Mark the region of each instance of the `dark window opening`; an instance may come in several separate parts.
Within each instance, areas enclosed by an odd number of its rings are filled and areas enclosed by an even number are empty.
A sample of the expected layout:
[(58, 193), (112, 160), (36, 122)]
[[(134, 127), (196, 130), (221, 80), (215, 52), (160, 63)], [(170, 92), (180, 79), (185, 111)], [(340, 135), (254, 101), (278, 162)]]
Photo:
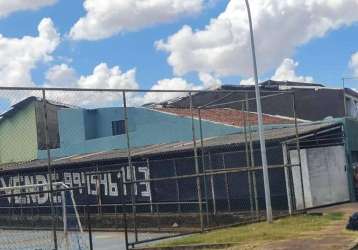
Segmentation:
[(123, 120), (119, 120), (117, 121), (112, 121), (112, 135), (118, 135), (125, 134), (125, 121)]

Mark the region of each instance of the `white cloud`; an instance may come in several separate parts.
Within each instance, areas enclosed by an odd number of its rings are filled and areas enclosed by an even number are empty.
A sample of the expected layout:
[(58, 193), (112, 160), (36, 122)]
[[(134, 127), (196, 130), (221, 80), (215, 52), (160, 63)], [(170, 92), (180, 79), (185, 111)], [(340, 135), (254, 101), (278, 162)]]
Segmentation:
[[(182, 78), (178, 78), (164, 79), (159, 81), (152, 86), (151, 90), (196, 90), (211, 89), (215, 89), (221, 86), (222, 82), (218, 79), (209, 74), (205, 73), (199, 73), (199, 78), (202, 84), (193, 84)], [(144, 97), (139, 99), (138, 103), (157, 103), (184, 96), (188, 94), (187, 92), (163, 92), (159, 93), (149, 92), (144, 95)]]
[(221, 80), (212, 76), (211, 74), (200, 72), (199, 74), (199, 78), (200, 80), (203, 84), (203, 88), (206, 89), (215, 89), (219, 88), (222, 84)]
[(254, 78), (247, 78), (249, 79), (244, 79), (240, 81), (240, 85), (254, 85), (255, 83)]
[[(101, 63), (94, 68), (92, 74), (85, 76), (81, 76), (79, 77), (74, 69), (65, 64), (56, 65), (49, 69), (46, 75), (46, 81), (45, 86), (48, 87), (80, 88), (87, 89), (85, 88), (118, 89), (138, 89), (139, 85), (136, 81), (136, 70), (132, 69), (122, 73), (118, 66), (110, 68), (106, 63)], [(103, 106), (111, 104), (118, 105), (122, 102), (122, 92), (80, 92), (48, 91), (48, 95), (50, 99), (58, 102), (91, 107)], [(134, 94), (128, 94), (129, 99)]]
[(9, 38), (5, 37), (0, 34), (0, 85), (5, 86), (30, 86), (34, 85), (31, 76), (31, 70), (35, 68), (39, 62), (46, 62), (52, 59), (51, 54), (55, 50), (59, 43), (60, 39), (59, 35), (54, 27), (52, 20), (48, 18), (44, 18), (38, 26), (38, 37), (25, 36), (21, 38)]
[[(173, 78), (169, 79), (164, 79), (157, 82), (151, 89), (152, 90), (189, 90), (198, 89), (198, 87), (193, 84), (188, 82), (185, 80), (181, 78)], [(163, 92), (161, 93), (149, 92), (144, 95), (144, 97), (139, 99), (139, 103), (154, 103), (161, 102), (183, 96), (187, 95), (187, 93), (183, 92)]]
[(349, 65), (352, 70), (355, 77), (358, 77), (358, 52), (357, 52), (352, 55)]
[(136, 81), (136, 70), (134, 69), (129, 70), (126, 72), (121, 71), (117, 65), (111, 68), (105, 63), (99, 63), (93, 70), (92, 74), (86, 76), (82, 76), (78, 77), (76, 71), (72, 68), (66, 64), (56, 65), (52, 67), (47, 71), (46, 76), (46, 87), (57, 87), (90, 88), (94, 89), (98, 88), (103, 89), (136, 89), (139, 87)]
[(271, 79), (273, 80), (280, 81), (304, 82), (307, 83), (313, 83), (313, 78), (309, 76), (298, 76), (296, 73), (296, 68), (298, 67), (299, 63), (289, 58), (286, 58), (277, 69), (274, 75)]
[[(291, 56), (297, 47), (310, 41), (315, 38), (323, 37), (327, 32), (358, 21), (358, 0), (252, 0), (251, 3), (259, 69), (263, 73), (276, 67), (285, 58)], [(251, 60), (247, 13), (246, 12), (245, 1), (230, 0), (224, 12), (214, 19), (202, 30), (194, 30), (189, 26), (182, 27), (178, 32), (164, 40), (156, 42), (157, 49), (169, 52), (168, 62), (173, 68), (175, 74), (182, 75), (192, 71), (214, 73), (218, 75), (240, 75), (246, 77), (251, 74)]]
[(46, 81), (46, 85), (50, 87), (77, 87), (78, 77), (76, 72), (74, 69), (70, 67), (66, 64), (59, 64), (61, 65), (56, 65), (50, 68), (46, 73), (45, 77)]
[[(110, 68), (107, 64), (101, 63), (95, 67), (93, 71), (90, 75), (82, 76), (78, 76), (75, 70), (66, 64), (55, 65), (49, 69), (45, 76), (46, 82), (43, 86), (50, 87), (76, 88), (107, 89), (139, 89), (139, 85), (136, 80), (136, 70), (132, 69), (125, 72), (121, 71), (118, 66)], [(47, 94), (50, 99), (58, 102), (81, 106), (91, 107), (95, 107), (111, 105), (122, 105), (122, 92), (80, 92), (48, 91)], [(200, 84), (193, 84), (182, 78), (162, 79), (152, 86), (150, 90), (192, 90), (213, 89), (221, 86), (220, 80), (208, 74), (199, 73)], [(148, 92), (144, 94), (133, 92), (128, 92), (127, 97), (128, 105), (133, 106), (141, 105), (146, 103), (159, 102), (187, 95), (187, 92), (162, 92), (158, 93)]]
[[(0, 34), (0, 86), (5, 86), (10, 87), (15, 86), (34, 87), (35, 85), (32, 80), (31, 71), (40, 63), (46, 63), (52, 59), (51, 55), (57, 47), (60, 41), (60, 37), (55, 28), (51, 19), (45, 18), (38, 24), (38, 36), (25, 36), (21, 38), (8, 38)], [(5, 101), (12, 105), (30, 95), (41, 96), (41, 91), (1, 91), (0, 95), (1, 101)]]
[(132, 69), (126, 72), (121, 71), (118, 66), (112, 67), (114, 68), (109, 68), (106, 63), (101, 63), (94, 68), (92, 75), (88, 76), (82, 76), (79, 80), (78, 84), (80, 88), (101, 88), (124, 89), (135, 89), (139, 87), (135, 79), (136, 74), (136, 70)]
[[(289, 58), (285, 58), (282, 62), (281, 64), (276, 70), (274, 74), (271, 78), (272, 80), (281, 81), (303, 82), (306, 83), (313, 83), (314, 79), (312, 77), (308, 76), (298, 76), (296, 72), (296, 70), (299, 65), (299, 63), (294, 61), (294, 60)], [(252, 77), (250, 78), (241, 80), (239, 85), (254, 85), (255, 83), (253, 78)], [(259, 79), (259, 83), (263, 81)]]
[[(77, 88), (87, 89), (85, 88), (98, 89), (139, 89), (140, 87), (136, 80), (136, 70), (132, 69), (125, 72), (121, 71), (118, 66), (110, 68), (107, 64), (101, 63), (95, 67), (93, 71), (90, 75), (82, 76), (78, 76), (75, 70), (66, 64), (55, 65), (49, 69), (45, 76), (46, 82), (43, 86), (50, 87)], [(47, 91), (48, 98), (58, 102), (87, 107), (96, 107), (112, 105), (122, 105), (122, 92), (85, 92), (81, 91), (77, 92), (51, 91)], [(197, 84), (191, 83), (182, 78), (162, 79), (152, 86), (150, 90), (192, 90), (213, 89), (221, 86), (220, 80), (208, 74), (200, 73), (199, 76), (201, 83)], [(128, 105), (133, 106), (138, 106), (147, 103), (160, 102), (186, 95), (186, 92), (162, 92), (158, 93), (148, 92), (144, 94), (136, 92), (127, 92), (127, 97)]]
[(83, 5), (86, 11), (86, 16), (80, 18), (71, 29), (70, 34), (70, 38), (77, 40), (96, 40), (106, 38), (124, 31), (131, 31), (154, 25), (160, 23), (168, 22), (185, 14), (195, 14), (200, 12), (203, 7), (204, 0), (119, 0), (85, 0)]
[(16, 11), (32, 10), (36, 10), (42, 7), (48, 6), (53, 4), (57, 2), (57, 0), (1, 0), (0, 3), (0, 18), (5, 17)]

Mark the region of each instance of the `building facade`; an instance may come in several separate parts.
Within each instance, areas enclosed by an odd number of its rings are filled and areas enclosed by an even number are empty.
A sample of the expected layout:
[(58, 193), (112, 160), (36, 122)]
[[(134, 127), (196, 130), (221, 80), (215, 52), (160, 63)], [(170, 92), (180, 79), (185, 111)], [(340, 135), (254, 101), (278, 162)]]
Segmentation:
[[(13, 105), (11, 109), (1, 115), (0, 124), (0, 163), (3, 164), (15, 162), (20, 162), (36, 160), (38, 155), (38, 151), (46, 148), (45, 130), (43, 106), (43, 102), (41, 99), (34, 97), (29, 97)], [(59, 145), (59, 132), (57, 114), (58, 110), (65, 108), (65, 106), (47, 102), (48, 132), (50, 148), (57, 148)]]
[[(127, 148), (127, 140), (125, 128), (124, 108), (101, 108), (97, 109), (69, 108), (58, 111), (60, 147), (51, 150), (52, 157), (57, 158), (83, 154), (107, 151)], [(192, 121), (190, 116), (182, 116), (171, 113), (144, 108), (138, 108), (130, 107), (127, 109), (128, 117), (128, 129), (130, 140), (130, 146), (134, 148), (165, 143), (178, 142), (186, 142), (193, 140), (192, 127)], [(242, 131), (242, 127), (233, 125), (205, 120), (202, 125), (206, 137), (218, 136)], [(38, 155), (38, 159), (45, 159), (48, 153), (44, 150), (39, 150)], [(194, 124), (197, 131), (199, 131), (199, 123), (198, 119), (194, 119)]]
[[(263, 113), (271, 115), (279, 115), (287, 117), (293, 117), (295, 112), (299, 119), (311, 121), (319, 121), (329, 117), (338, 118), (349, 117), (358, 118), (358, 93), (352, 89), (344, 88), (346, 89), (330, 88), (320, 84), (309, 84), (293, 82), (283, 82), (271, 80), (261, 83), (260, 88), (262, 92), (262, 96), (267, 96), (275, 94), (283, 93), (272, 98), (262, 98), (262, 109)], [(193, 106), (202, 106), (217, 100), (214, 105), (220, 105), (220, 107), (224, 107), (238, 109), (242, 109), (242, 102), (245, 98), (249, 98), (249, 110), (253, 112), (257, 111), (254, 90), (254, 86), (237, 86), (225, 85), (220, 88), (229, 91), (234, 91), (229, 94), (221, 92), (216, 92), (198, 93), (193, 96)], [(189, 97), (183, 97), (176, 100), (172, 100), (161, 103), (164, 107), (181, 108), (189, 106)]]
[[(49, 145), (52, 158), (58, 158), (91, 153), (95, 153), (128, 148), (124, 113), (124, 108), (118, 107), (99, 108), (97, 109), (71, 108), (67, 105), (58, 104), (48, 101), (46, 105), (47, 109), (47, 118)], [(0, 120), (0, 164), (32, 161), (38, 159), (47, 159), (47, 153), (44, 116), (44, 103), (40, 98), (30, 97), (14, 105), (10, 110), (3, 114)], [(162, 144), (162, 143), (189, 142), (193, 140), (192, 123), (197, 132), (195, 137), (199, 139), (200, 124), (198, 114), (194, 110), (193, 121), (189, 109), (161, 109), (141, 107), (129, 107), (127, 111), (128, 121), (128, 130), (131, 148)], [(243, 131), (245, 116), (251, 125), (255, 126), (257, 119), (257, 113), (246, 113), (233, 109), (219, 109), (203, 110), (201, 123), (204, 139)], [(282, 124), (293, 123), (293, 119), (286, 119), (282, 117), (276, 117), (264, 114), (264, 121), (268, 124)]]

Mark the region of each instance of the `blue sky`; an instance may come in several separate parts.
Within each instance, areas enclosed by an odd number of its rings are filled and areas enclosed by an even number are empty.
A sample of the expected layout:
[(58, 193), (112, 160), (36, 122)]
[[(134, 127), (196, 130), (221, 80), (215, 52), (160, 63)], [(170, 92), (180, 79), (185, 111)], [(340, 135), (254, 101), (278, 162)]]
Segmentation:
[[(91, 74), (95, 66), (103, 62), (110, 67), (118, 66), (124, 72), (136, 67), (136, 80), (142, 88), (150, 89), (160, 79), (177, 77), (173, 73), (173, 65), (169, 65), (167, 61), (169, 52), (156, 49), (154, 43), (162, 38), (164, 42), (170, 36), (178, 32), (184, 25), (188, 25), (194, 30), (203, 30), (209, 23), (211, 18), (215, 18), (226, 9), (228, 1), (214, 1), (214, 4), (208, 4), (198, 13), (181, 16), (170, 21), (140, 28), (136, 31), (124, 31), (106, 38), (94, 41), (80, 40), (73, 40), (66, 35), (79, 18), (85, 16), (86, 12), (83, 7), (83, 1), (75, 0), (60, 0), (55, 4), (37, 9), (14, 12), (0, 20), (0, 32), (2, 36), (9, 38), (38, 35), (37, 27), (43, 18), (47, 17), (51, 18), (57, 30), (61, 35), (61, 41), (52, 54), (53, 60), (36, 62), (36, 66), (31, 70), (32, 80), (37, 84), (44, 84), (46, 72), (53, 66), (57, 64), (66, 63), (80, 75), (86, 76)], [(333, 87), (340, 87), (342, 76), (353, 76), (353, 71), (349, 66), (352, 55), (358, 51), (358, 23), (353, 22), (336, 30), (332, 29), (327, 31), (323, 37), (314, 37), (304, 44), (296, 46), (293, 52), (286, 56), (299, 63), (295, 69), (298, 76), (308, 76), (313, 77), (314, 81), (326, 84)], [(225, 84), (239, 84), (240, 80), (248, 77), (241, 74), (215, 74), (218, 72), (208, 72), (216, 75)], [(200, 84), (196, 69), (177, 76), (195, 84)], [(266, 79), (274, 74), (278, 64), (274, 63), (261, 75), (261, 79)], [(358, 81), (350, 81), (346, 84), (351, 87), (358, 87)], [(260, 56), (258, 60), (260, 67)], [(251, 65), (250, 61), (246, 63)]]

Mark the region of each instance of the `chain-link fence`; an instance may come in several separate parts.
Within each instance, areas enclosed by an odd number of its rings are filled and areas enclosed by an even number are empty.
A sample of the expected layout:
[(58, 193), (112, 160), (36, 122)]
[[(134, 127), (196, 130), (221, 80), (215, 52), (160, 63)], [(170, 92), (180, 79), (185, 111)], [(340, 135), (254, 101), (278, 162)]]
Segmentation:
[[(80, 231), (92, 228), (121, 229), (125, 231), (123, 245), (128, 248), (157, 240), (229, 226), (265, 220), (267, 215), (261, 151), (258, 130), (258, 116), (254, 89), (203, 91), (175, 91), (51, 89), (2, 88), (0, 106), (3, 113), (0, 123), (0, 192), (0, 207), (1, 227), (5, 229), (37, 229), (39, 233), (52, 232), (53, 243), (59, 240), (55, 233), (63, 230), (63, 221), (67, 219), (68, 225), (76, 225), (71, 230)], [(300, 134), (322, 127), (296, 117), (294, 92), (267, 90), (262, 92), (263, 118), (268, 164), (270, 204), (275, 218), (294, 213), (305, 208), (304, 183), (301, 167)], [(74, 196), (63, 197), (55, 183), (62, 183)], [(46, 192), (31, 192), (25, 189), (39, 184)], [(22, 193), (9, 193), (8, 188), (23, 187)], [(8, 238), (8, 231), (0, 232), (0, 237)], [(64, 200), (71, 202), (63, 204)]]
[[(27, 175), (25, 176), (18, 170), (16, 176), (12, 174), (8, 175), (3, 174), (1, 178), (9, 182), (8, 186), (3, 185), (1, 189), (2, 193), (0, 196), (1, 200), (7, 200), (8, 206), (1, 205), (0, 210), (0, 223), (1, 227), (0, 236), (0, 249), (61, 249), (65, 250), (74, 249), (89, 249), (90, 242), (87, 234), (83, 232), (82, 222), (73, 192), (76, 188), (71, 188), (62, 182), (57, 182), (55, 176), (53, 176), (52, 190), (48, 181), (48, 172), (38, 172), (36, 176), (37, 182), (29, 181), (34, 178)], [(51, 205), (40, 205), (48, 203)], [(36, 206), (29, 204), (37, 204)]]

